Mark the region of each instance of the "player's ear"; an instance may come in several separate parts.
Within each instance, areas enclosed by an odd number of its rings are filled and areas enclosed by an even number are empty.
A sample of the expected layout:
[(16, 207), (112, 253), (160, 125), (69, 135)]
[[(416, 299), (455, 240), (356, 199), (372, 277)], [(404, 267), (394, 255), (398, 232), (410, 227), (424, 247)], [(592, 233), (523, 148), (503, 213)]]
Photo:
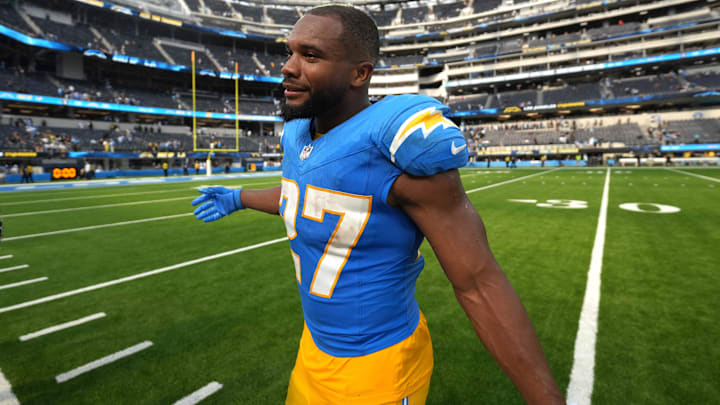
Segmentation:
[(374, 70), (374, 66), (371, 62), (367, 61), (363, 61), (356, 64), (352, 71), (351, 84), (352, 87), (361, 87), (365, 85), (370, 81), (372, 74)]

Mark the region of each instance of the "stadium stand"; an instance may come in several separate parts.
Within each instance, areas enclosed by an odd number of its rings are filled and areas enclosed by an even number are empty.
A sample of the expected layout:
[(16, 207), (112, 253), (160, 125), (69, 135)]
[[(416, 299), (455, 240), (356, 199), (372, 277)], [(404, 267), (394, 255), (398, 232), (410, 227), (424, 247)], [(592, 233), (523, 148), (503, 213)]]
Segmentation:
[[(678, 121), (669, 121), (663, 131), (668, 134), (668, 140), (672, 139), (672, 143), (684, 144), (699, 143), (713, 143), (720, 142), (720, 120), (716, 119), (694, 119), (696, 120)], [(670, 139), (670, 133), (676, 137)]]
[(433, 6), (433, 12), (437, 20), (447, 19), (459, 16), (461, 11), (466, 5), (462, 2), (455, 2), (451, 3), (440, 3)]
[(407, 24), (418, 23), (424, 21), (428, 12), (427, 7), (417, 6), (419, 7), (410, 7), (402, 9), (402, 23)]
[(561, 88), (548, 88), (542, 91), (543, 95), (542, 96), (544, 104), (565, 103), (570, 102), (601, 99), (599, 85), (595, 83), (579, 83), (577, 84), (567, 85)]
[(577, 129), (574, 135), (579, 142), (590, 143), (592, 139), (597, 139), (599, 143), (606, 142), (618, 142), (627, 145), (646, 145), (653, 142), (647, 139), (644, 132), (637, 124), (632, 123), (630, 124), (621, 124), (610, 126), (606, 126), (581, 129)]
[(56, 88), (48, 81), (43, 79), (45, 78), (40, 75), (27, 75), (22, 71), (15, 69), (13, 71), (7, 70), (0, 70), (0, 83), (2, 83), (4, 90), (14, 91), (20, 93), (32, 94), (55, 95), (57, 94)]
[(379, 64), (382, 66), (405, 65), (412, 65), (424, 62), (423, 61), (423, 56), (421, 55), (411, 54), (413, 55), (388, 55), (382, 56)]
[(613, 81), (613, 90), (616, 95), (641, 95), (656, 94), (683, 90), (682, 86), (678, 81), (675, 74), (672, 72), (661, 76), (648, 76), (635, 79), (622, 79)]
[(593, 39), (602, 39), (614, 36), (635, 32), (641, 29), (641, 23), (625, 23), (623, 24), (617, 24), (613, 25), (609, 24), (602, 27), (596, 28), (591, 29), (586, 32), (588, 36)]
[[(73, 151), (104, 152), (183, 152), (192, 151), (192, 137), (190, 133), (184, 135), (164, 133), (161, 126), (147, 126), (139, 125), (132, 128), (123, 129), (116, 127), (104, 130), (99, 130), (86, 127), (78, 128), (35, 126), (30, 122), (26, 123), (20, 120), (9, 125), (0, 124), (0, 149), (11, 151), (31, 151), (48, 153), (53, 156)], [(201, 147), (209, 147), (210, 142), (222, 141), (228, 147), (235, 147), (235, 131), (218, 131), (202, 127), (199, 131), (198, 141)], [(242, 152), (257, 152), (261, 150), (260, 145), (275, 145), (278, 141), (274, 138), (256, 135), (249, 138), (245, 136), (246, 129), (242, 128), (237, 147)]]
[(298, 20), (299, 16), (297, 12), (294, 8), (267, 7), (266, 10), (268, 17), (270, 17), (275, 24), (294, 25), (297, 20)]
[(232, 8), (227, 1), (219, 0), (204, 0), (205, 6), (210, 9), (211, 13), (216, 15), (228, 17), (232, 16)]
[(706, 71), (698, 73), (693, 74), (686, 76), (693, 86), (700, 86), (704, 87), (708, 89), (715, 89), (720, 88), (720, 72), (714, 71)]
[(466, 98), (452, 100), (449, 104), (453, 110), (459, 110), (457, 111), (468, 110), (479, 110), (485, 108), (488, 99), (488, 95), (483, 95), (479, 96), (476, 96), (465, 99)]
[(191, 11), (196, 12), (200, 12), (200, 1), (198, 0), (184, 0), (186, 4), (190, 9)]
[[(202, 91), (196, 93), (196, 105), (198, 110), (203, 111), (230, 113), (235, 113), (235, 104), (234, 97), (217, 93)], [(239, 110), (240, 114), (268, 115), (277, 115), (277, 107), (271, 98), (263, 100), (257, 99), (252, 100), (246, 97), (242, 97), (239, 101)], [(184, 92), (179, 93), (185, 105), (192, 105), (192, 93)]]
[(75, 24), (71, 26), (66, 24), (59, 23), (48, 19), (33, 18), (33, 20), (42, 30), (46, 39), (56, 41), (61, 40), (65, 43), (85, 48), (98, 48), (94, 43), (94, 39), (88, 27), (84, 24)]
[(259, 52), (256, 55), (257, 59), (261, 62), (262, 66), (266, 69), (271, 76), (281, 76), (281, 70), (286, 58), (284, 55), (275, 54)]
[(242, 15), (242, 19), (257, 22), (262, 22), (263, 11), (261, 7), (251, 7), (236, 3), (232, 3), (231, 7), (233, 8), (235, 12)]
[(560, 44), (573, 42), (581, 40), (581, 34), (577, 33), (572, 33), (570, 34), (557, 35), (552, 35), (548, 38), (544, 38), (528, 41), (528, 48), (543, 47), (548, 46), (554, 44)]
[(224, 67), (226, 71), (234, 72), (234, 63), (237, 62), (239, 71), (245, 73), (257, 74), (261, 73), (257, 64), (253, 61), (252, 57), (255, 52), (246, 49), (236, 48), (234, 50), (230, 47), (216, 45), (206, 44), (206, 47), (217, 61)]
[(682, 15), (672, 15), (668, 16), (666, 20), (660, 23), (654, 24), (649, 24), (650, 28), (657, 28), (666, 27), (685, 24), (694, 22), (698, 22), (710, 19), (714, 16), (709, 12), (698, 14), (692, 16), (686, 17)]
[(150, 60), (161, 61), (166, 60), (163, 56), (153, 44), (152, 40), (148, 41), (138, 41), (138, 34), (131, 32), (115, 29), (111, 29), (109, 35), (107, 35), (108, 39), (114, 46), (118, 54), (138, 57)]
[(495, 9), (501, 5), (502, 0), (490, 0), (486, 1), (473, 1), (473, 11), (477, 14), (489, 11)]
[(0, 6), (0, 22), (4, 25), (17, 31), (25, 33), (29, 35), (34, 36), (34, 34), (32, 30), (18, 14), (14, 8), (6, 5), (4, 6)]
[(497, 100), (498, 106), (503, 107), (518, 106), (522, 107), (526, 106), (530, 106), (536, 104), (537, 96), (537, 91), (519, 91), (517, 92), (510, 92), (498, 93), (496, 98)]
[(636, 124), (619, 124), (608, 126), (590, 126), (586, 128), (562, 128), (535, 124), (531, 125), (527, 124), (520, 125), (510, 124), (499, 125), (495, 124), (472, 128), (472, 131), (466, 131), (466, 136), (472, 137), (477, 142), (487, 146), (553, 145), (573, 144), (577, 146), (596, 147), (602, 144), (613, 143), (631, 146), (658, 144), (651, 139), (647, 138), (641, 128)]
[(374, 18), (378, 26), (382, 27), (389, 26), (396, 17), (398, 13), (398, 9), (388, 9), (384, 10), (370, 11), (370, 15)]

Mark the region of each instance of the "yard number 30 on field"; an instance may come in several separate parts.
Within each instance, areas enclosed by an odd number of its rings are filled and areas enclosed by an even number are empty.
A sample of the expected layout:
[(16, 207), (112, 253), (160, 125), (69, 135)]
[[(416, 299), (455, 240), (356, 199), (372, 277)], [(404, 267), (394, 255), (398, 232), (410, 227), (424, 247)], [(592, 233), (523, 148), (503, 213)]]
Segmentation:
[[(581, 200), (559, 199), (551, 199), (544, 202), (538, 202), (538, 200), (522, 199), (510, 199), (509, 202), (524, 203), (530, 203), (534, 204), (538, 207), (545, 208), (568, 209), (583, 209), (588, 208), (588, 202)], [(676, 213), (682, 209), (674, 206), (662, 204), (641, 202), (629, 202), (618, 205), (621, 209), (634, 212), (663, 214)]]

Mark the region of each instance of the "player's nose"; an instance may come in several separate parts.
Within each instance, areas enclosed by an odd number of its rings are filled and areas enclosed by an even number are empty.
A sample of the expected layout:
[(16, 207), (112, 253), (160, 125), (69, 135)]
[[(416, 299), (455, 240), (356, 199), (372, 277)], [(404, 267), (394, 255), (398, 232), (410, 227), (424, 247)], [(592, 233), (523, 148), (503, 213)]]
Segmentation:
[(281, 74), (285, 77), (298, 77), (300, 71), (299, 66), (296, 55), (293, 54), (288, 57), (283, 66), (281, 70)]

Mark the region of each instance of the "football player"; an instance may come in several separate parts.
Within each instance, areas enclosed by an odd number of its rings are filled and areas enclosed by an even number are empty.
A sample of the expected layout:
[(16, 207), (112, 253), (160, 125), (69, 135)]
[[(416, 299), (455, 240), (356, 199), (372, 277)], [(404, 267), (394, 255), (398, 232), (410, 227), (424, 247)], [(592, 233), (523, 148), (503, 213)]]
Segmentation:
[(559, 404), (565, 402), (554, 381), (528, 316), (489, 248), (483, 223), (464, 191), (457, 168), (465, 166), (469, 155), (464, 137), (454, 123), (442, 115), (448, 108), (430, 97), (412, 95), (390, 96), (371, 104), (368, 95), (369, 82), (380, 51), (376, 24), (366, 13), (347, 6), (330, 5), (314, 8), (298, 21), (288, 39), (288, 58), (282, 70), (284, 93), (283, 175), (280, 187), (261, 190), (231, 190), (216, 186), (199, 190), (203, 194), (194, 201), (197, 217), (209, 223), (244, 207), (281, 215), (286, 227), (306, 324), (285, 401), (287, 405), (352, 404), (425, 404), (433, 366), (432, 346), (426, 322), (415, 299), (415, 282), (425, 263), (417, 248), (427, 237), (476, 333), (529, 404)]

